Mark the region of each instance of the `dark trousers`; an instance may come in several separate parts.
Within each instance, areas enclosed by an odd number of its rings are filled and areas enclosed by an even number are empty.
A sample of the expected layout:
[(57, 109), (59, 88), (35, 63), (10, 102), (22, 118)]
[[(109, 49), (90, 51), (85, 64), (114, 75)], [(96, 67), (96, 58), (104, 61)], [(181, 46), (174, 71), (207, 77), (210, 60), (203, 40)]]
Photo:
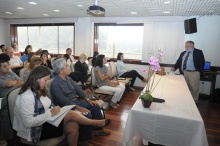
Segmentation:
[[(91, 105), (87, 102), (80, 100), (74, 100), (73, 102), (82, 107), (86, 108), (92, 112), (86, 115), (85, 116), (90, 119), (96, 119), (100, 120), (103, 119), (103, 116), (100, 109), (99, 105), (93, 105), (93, 106)], [(82, 125), (80, 126), (79, 135), (79, 141), (84, 141), (90, 139), (92, 136), (92, 132), (93, 128), (92, 126), (88, 126)]]
[(143, 80), (145, 78), (139, 74), (136, 70), (132, 70), (128, 72), (126, 72), (119, 77), (126, 78), (132, 78), (130, 85), (132, 88), (136, 79), (137, 76), (140, 80)]
[[(93, 127), (89, 125), (80, 125), (79, 130), (79, 141), (85, 141), (91, 139), (92, 135)], [(88, 118), (88, 119), (92, 119), (92, 115), (90, 113), (84, 116)]]

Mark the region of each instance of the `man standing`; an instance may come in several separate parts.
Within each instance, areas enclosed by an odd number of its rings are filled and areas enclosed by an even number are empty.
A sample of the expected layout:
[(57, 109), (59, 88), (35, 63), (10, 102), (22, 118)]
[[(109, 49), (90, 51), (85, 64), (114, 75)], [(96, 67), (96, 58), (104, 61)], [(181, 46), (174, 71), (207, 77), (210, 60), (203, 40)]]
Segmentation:
[[(56, 74), (57, 74), (51, 84), (50, 91), (52, 97), (55, 104), (56, 105), (58, 105), (62, 107), (68, 105), (76, 105), (76, 109), (83, 113), (82, 114), (86, 115), (86, 117), (94, 119), (103, 119), (103, 118), (99, 105), (94, 101), (90, 100), (79, 86), (75, 84), (75, 82), (68, 76), (70, 73), (70, 69), (64, 58), (60, 58), (56, 60), (55, 60), (53, 64), (53, 69)], [(87, 130), (83, 130), (84, 132), (82, 135), (80, 130), (80, 133), (79, 140), (82, 141), (88, 140), (91, 136), (92, 134), (90, 130), (92, 128), (87, 126)], [(93, 133), (97, 136), (102, 135), (102, 136), (109, 135), (111, 131), (107, 131), (101, 128), (96, 128), (95, 133)]]
[(183, 74), (190, 91), (193, 97), (195, 102), (198, 103), (199, 93), (199, 89), (200, 77), (203, 73), (204, 63), (205, 65), (205, 59), (202, 50), (201, 50), (194, 48), (194, 42), (192, 41), (189, 41), (185, 42), (185, 47), (186, 51), (182, 52), (179, 57), (176, 63), (173, 68), (170, 69), (173, 71), (174, 71), (179, 68), (180, 73)]

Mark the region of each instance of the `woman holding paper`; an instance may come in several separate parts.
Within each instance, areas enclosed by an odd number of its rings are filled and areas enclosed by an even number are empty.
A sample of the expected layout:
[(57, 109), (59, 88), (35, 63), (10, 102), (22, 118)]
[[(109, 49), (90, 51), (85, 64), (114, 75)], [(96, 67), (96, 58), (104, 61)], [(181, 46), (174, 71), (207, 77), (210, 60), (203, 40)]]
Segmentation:
[(48, 123), (53, 116), (59, 114), (61, 108), (58, 106), (53, 107), (51, 100), (47, 96), (47, 91), (46, 87), (50, 78), (50, 73), (51, 73), (50, 69), (44, 66), (38, 66), (32, 70), (28, 79), (23, 86), (22, 86), (17, 99), (14, 111), (14, 115), (13, 128), (17, 131), (17, 135), (27, 140), (28, 141), (32, 141), (35, 145), (39, 141), (56, 137), (62, 136), (64, 131), (67, 135), (68, 146), (77, 146), (78, 136), (78, 124), (85, 125), (89, 125), (101, 127), (107, 126), (111, 122), (107, 120), (92, 120), (88, 119), (79, 113), (71, 110), (67, 112), (60, 124), (56, 127)]

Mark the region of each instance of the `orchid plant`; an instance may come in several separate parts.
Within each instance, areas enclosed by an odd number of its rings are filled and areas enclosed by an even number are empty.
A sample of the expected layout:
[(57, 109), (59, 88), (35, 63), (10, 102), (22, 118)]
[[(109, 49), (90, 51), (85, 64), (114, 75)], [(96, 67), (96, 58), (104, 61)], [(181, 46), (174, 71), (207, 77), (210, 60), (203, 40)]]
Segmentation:
[(159, 47), (158, 50), (159, 52), (157, 57), (153, 55), (150, 58), (148, 64), (149, 62), (149, 68), (148, 70), (144, 69), (143, 72), (148, 72), (148, 76), (149, 80), (147, 84), (147, 87), (146, 92), (142, 92), (142, 93), (139, 98), (141, 98), (149, 101), (153, 101), (153, 99), (152, 95), (151, 95), (159, 82), (161, 78), (158, 81), (155, 87), (153, 88), (155, 76), (155, 72), (157, 72), (161, 70), (160, 64), (159, 63), (161, 62), (163, 55), (163, 49), (162, 51)]

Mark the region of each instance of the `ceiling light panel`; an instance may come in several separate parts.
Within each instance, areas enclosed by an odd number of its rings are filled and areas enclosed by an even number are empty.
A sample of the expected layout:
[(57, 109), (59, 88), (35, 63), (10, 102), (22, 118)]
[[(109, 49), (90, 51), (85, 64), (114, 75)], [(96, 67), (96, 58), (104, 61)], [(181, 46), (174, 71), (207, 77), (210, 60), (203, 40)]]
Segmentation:
[[(215, 15), (220, 15), (220, 0), (99, 0), (97, 4), (105, 9), (105, 17), (137, 17), (160, 16), (166, 16), (169, 14), (163, 14), (164, 11), (168, 11), (172, 12), (168, 15), (177, 16), (192, 16)], [(90, 17), (86, 11), (89, 6), (94, 5), (95, 0), (5, 0), (1, 0), (0, 8), (3, 13), (0, 14), (0, 18), (37, 18), (44, 17), (43, 13), (44, 14), (50, 14), (54, 9), (58, 9), (63, 13), (52, 13), (51, 17)], [(32, 2), (37, 2), (37, 5), (31, 5), (27, 2)], [(25, 8), (25, 11), (20, 11), (17, 7)], [(137, 12), (137, 15), (131, 15), (130, 11), (131, 12)], [(3, 12), (10, 12), (14, 14), (8, 15)], [(171, 1), (168, 5), (163, 3), (167, 1)], [(82, 5), (85, 6), (81, 8), (76, 5)], [(211, 13), (208, 11), (214, 11)]]

